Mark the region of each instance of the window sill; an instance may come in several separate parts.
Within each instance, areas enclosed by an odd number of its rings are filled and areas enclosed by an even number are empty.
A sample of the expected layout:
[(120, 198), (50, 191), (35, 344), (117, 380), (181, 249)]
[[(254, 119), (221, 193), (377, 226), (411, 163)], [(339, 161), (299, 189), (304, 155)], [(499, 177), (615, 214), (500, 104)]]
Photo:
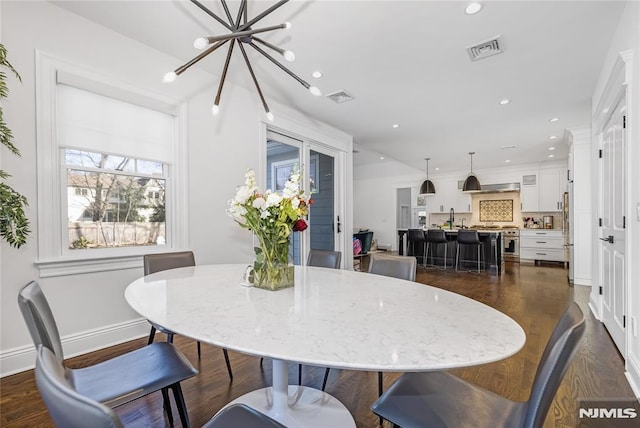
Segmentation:
[(65, 276), (127, 269), (142, 268), (143, 264), (143, 255), (127, 255), (125, 256), (91, 258), (61, 258), (45, 260), (38, 260), (33, 263), (39, 268), (41, 278)]
[(80, 255), (77, 257), (62, 257), (36, 260), (34, 263), (38, 268), (40, 273), (40, 278), (56, 277), (83, 274), (131, 269), (142, 269), (143, 265), (143, 258), (144, 254), (166, 252), (182, 251), (183, 250), (163, 247), (153, 251), (147, 251), (143, 254), (138, 252), (129, 254), (109, 255)]

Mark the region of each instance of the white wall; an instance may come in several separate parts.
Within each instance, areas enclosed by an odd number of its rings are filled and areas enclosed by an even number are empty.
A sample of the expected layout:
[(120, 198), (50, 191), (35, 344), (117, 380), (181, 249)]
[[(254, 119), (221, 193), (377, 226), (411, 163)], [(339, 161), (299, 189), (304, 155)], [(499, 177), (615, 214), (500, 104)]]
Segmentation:
[[(22, 76), (22, 84), (9, 77), (10, 96), (4, 104), (5, 120), (13, 131), (16, 143), (22, 152), (22, 158), (13, 157), (3, 148), (0, 166), (14, 175), (9, 184), (28, 198), (30, 206), (27, 213), (33, 229), (28, 244), (17, 251), (0, 242), (0, 371), (3, 375), (29, 368), (35, 360), (32, 343), (17, 306), (17, 294), (21, 286), (34, 279), (39, 281), (52, 306), (63, 339), (66, 357), (83, 353), (149, 333), (148, 325), (131, 310), (123, 298), (124, 289), (132, 281), (142, 275), (142, 267), (106, 272), (47, 278), (40, 278), (34, 263), (38, 256), (36, 158), (35, 49), (128, 84), (178, 100), (196, 94), (187, 101), (188, 113), (187, 133), (189, 144), (189, 239), (198, 263), (249, 262), (252, 258), (251, 235), (235, 226), (225, 213), (228, 200), (234, 195), (236, 186), (242, 184), (246, 168), (258, 168), (262, 133), (259, 121), (261, 113), (256, 94), (229, 83), (225, 84), (224, 107), (216, 119), (209, 113), (213, 91), (213, 76), (193, 68), (171, 85), (161, 84), (163, 74), (179, 65), (181, 61), (68, 12), (47, 2), (20, 2), (2, 1), (1, 39), (9, 51), (9, 59)], [(286, 116), (322, 135), (330, 135), (344, 142), (351, 157), (351, 137), (271, 101), (275, 116)], [(350, 209), (346, 224), (351, 225)], [(349, 183), (347, 198), (351, 198)]]
[[(627, 376), (636, 395), (640, 397), (640, 262), (640, 215), (637, 211), (640, 201), (640, 136), (640, 6), (637, 1), (628, 1), (610, 46), (593, 94), (592, 105), (594, 109), (598, 106), (607, 82), (619, 54), (630, 49), (632, 53), (632, 82), (628, 92), (630, 109), (627, 113), (628, 161), (628, 188), (627, 209), (628, 229), (627, 242), (629, 242), (627, 260), (629, 267), (627, 279), (627, 349), (625, 357), (626, 361)], [(599, 296), (592, 294), (592, 302), (597, 310)], [(594, 171), (597, 170), (597, 161), (594, 155), (593, 159)], [(594, 249), (597, 244), (597, 234), (594, 234)], [(596, 221), (598, 210), (594, 209), (594, 222)], [(597, 270), (594, 274), (594, 281), (600, 276)], [(598, 260), (594, 258), (594, 267), (598, 266)], [(594, 146), (593, 154), (597, 153)], [(595, 293), (598, 287), (593, 287)]]

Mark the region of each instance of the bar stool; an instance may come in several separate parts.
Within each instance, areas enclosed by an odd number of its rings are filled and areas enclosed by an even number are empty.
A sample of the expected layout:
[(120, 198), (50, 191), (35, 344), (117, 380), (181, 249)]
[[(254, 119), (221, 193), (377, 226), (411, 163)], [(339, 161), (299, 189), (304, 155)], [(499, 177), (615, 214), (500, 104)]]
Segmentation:
[(424, 231), (421, 229), (408, 229), (408, 243), (410, 244), (412, 252), (410, 253), (417, 258), (416, 253), (416, 244), (422, 246), (422, 265), (424, 266), (426, 262), (426, 244), (427, 244)]
[[(442, 244), (444, 244), (444, 263), (442, 269), (447, 269), (447, 257), (448, 241), (446, 235), (444, 231), (439, 229), (429, 229), (426, 233), (426, 246), (425, 259), (428, 258), (429, 252), (430, 247), (431, 249), (431, 262), (432, 263), (428, 266), (439, 267), (433, 263), (434, 254), (434, 250), (437, 251), (438, 247)], [(436, 248), (431, 248), (432, 243)], [(426, 267), (426, 261), (425, 264)]]
[[(478, 273), (480, 272), (481, 258), (481, 253), (482, 243), (479, 238), (478, 232), (475, 230), (459, 230), (457, 234), (456, 257), (456, 271), (458, 271), (460, 250), (460, 246), (475, 246), (477, 249), (477, 269)], [(465, 261), (472, 261), (470, 260), (462, 260)]]

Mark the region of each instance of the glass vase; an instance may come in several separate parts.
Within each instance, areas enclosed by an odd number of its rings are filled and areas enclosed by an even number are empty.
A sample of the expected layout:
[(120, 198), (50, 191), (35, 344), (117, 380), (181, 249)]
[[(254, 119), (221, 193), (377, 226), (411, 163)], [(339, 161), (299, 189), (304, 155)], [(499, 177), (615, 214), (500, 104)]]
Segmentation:
[(294, 266), (289, 263), (288, 251), (289, 251), (289, 239), (270, 239), (258, 236), (261, 246), (255, 248), (256, 258), (254, 265), (254, 271), (253, 286), (274, 291), (294, 286)]
[(254, 287), (270, 290), (274, 291), (294, 286), (294, 266), (276, 261), (270, 263), (266, 262), (257, 267), (254, 264)]

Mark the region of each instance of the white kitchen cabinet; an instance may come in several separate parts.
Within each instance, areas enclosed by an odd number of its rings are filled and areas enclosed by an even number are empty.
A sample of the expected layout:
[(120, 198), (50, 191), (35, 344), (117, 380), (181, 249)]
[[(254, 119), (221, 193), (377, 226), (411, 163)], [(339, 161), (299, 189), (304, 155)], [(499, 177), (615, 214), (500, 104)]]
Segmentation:
[(427, 200), (427, 204), (430, 205), (429, 210), (430, 213), (448, 213), (452, 207), (457, 212), (458, 197), (457, 180), (449, 178), (447, 179), (441, 179), (433, 182), (436, 188), (436, 194)]
[(535, 212), (539, 211), (537, 176), (537, 174), (529, 174), (527, 175), (523, 175), (521, 181), (520, 197), (521, 199), (521, 210), (524, 212)]
[(471, 205), (472, 201), (471, 194), (463, 192), (459, 186), (456, 182), (456, 203), (454, 207), (456, 213), (471, 213)]
[(565, 262), (564, 237), (562, 230), (534, 229), (520, 229), (520, 257), (521, 261), (526, 260), (537, 260)]
[(541, 170), (539, 176), (538, 196), (539, 198), (539, 211), (544, 212), (562, 211), (563, 205), (563, 195), (566, 189), (566, 170), (561, 170), (555, 169), (553, 170)]

